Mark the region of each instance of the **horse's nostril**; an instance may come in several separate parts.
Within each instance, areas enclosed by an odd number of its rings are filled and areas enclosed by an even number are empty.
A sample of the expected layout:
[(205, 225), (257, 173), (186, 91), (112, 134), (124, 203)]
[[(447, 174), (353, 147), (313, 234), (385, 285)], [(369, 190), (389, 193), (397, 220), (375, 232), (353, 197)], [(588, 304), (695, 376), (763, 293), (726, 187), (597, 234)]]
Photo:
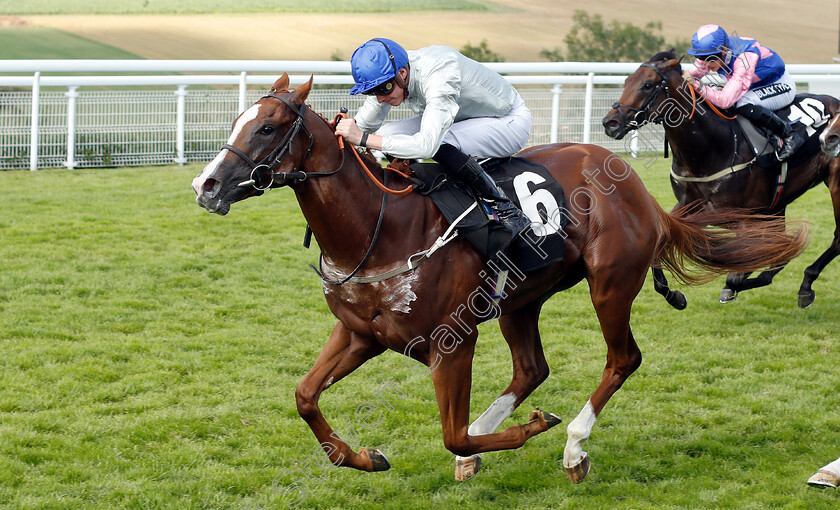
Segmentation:
[(215, 179), (207, 178), (203, 184), (203, 187), (204, 191), (210, 191), (213, 189), (217, 182)]

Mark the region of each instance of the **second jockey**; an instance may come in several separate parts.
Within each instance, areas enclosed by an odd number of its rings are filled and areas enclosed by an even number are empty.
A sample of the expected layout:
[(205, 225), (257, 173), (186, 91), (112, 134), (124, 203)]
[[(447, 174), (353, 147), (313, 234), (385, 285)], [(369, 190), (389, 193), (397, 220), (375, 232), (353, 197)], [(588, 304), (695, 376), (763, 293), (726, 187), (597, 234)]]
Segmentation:
[[(805, 142), (804, 138), (773, 112), (789, 105), (796, 95), (795, 83), (787, 71), (781, 57), (773, 51), (761, 45), (754, 39), (731, 36), (719, 25), (703, 25), (692, 37), (692, 46), (687, 52), (697, 58), (692, 69), (684, 72), (683, 77), (704, 95), (708, 101), (720, 108), (729, 108), (734, 105), (737, 113), (774, 134), (782, 141), (781, 149), (777, 153), (778, 160), (786, 160)], [(705, 86), (698, 80), (712, 71), (726, 77), (726, 84), (719, 90)]]

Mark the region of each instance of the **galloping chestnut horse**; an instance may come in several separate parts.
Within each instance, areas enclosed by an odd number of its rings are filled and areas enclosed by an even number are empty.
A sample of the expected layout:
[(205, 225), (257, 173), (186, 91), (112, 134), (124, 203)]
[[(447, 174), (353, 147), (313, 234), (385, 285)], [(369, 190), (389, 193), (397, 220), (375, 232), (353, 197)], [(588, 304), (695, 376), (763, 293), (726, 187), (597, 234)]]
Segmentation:
[[(663, 212), (632, 169), (611, 152), (593, 145), (549, 145), (534, 147), (521, 155), (546, 167), (569, 194), (570, 209), (564, 244), (565, 259), (537, 271), (510, 278), (505, 297), (496, 305), (491, 304), (492, 267), (460, 236), (422, 262), (405, 269), (405, 262), (414, 254), (429, 248), (449, 227), (431, 200), (415, 192), (392, 197), (380, 189), (383, 180), (390, 189), (403, 189), (411, 182), (398, 176), (388, 185), (384, 169), (368, 154), (357, 161), (352, 147), (339, 144), (333, 125), (304, 105), (313, 80), (289, 92), (287, 74), (274, 83), (272, 91), (239, 116), (225, 147), (192, 183), (199, 205), (211, 212), (227, 214), (233, 202), (259, 195), (268, 187), (288, 186), (293, 190), (323, 254), (321, 266), (325, 299), (338, 321), (315, 364), (296, 389), (297, 408), (334, 464), (367, 471), (387, 470), (391, 465), (380, 451), (367, 448), (354, 451), (336, 435), (319, 410), (320, 393), (387, 349), (402, 353), (430, 368), (438, 402), (445, 446), (461, 458), (458, 480), (472, 476), (480, 467), (478, 453), (520, 447), (529, 438), (560, 422), (553, 414), (534, 411), (528, 423), (494, 431), (549, 374), (537, 327), (542, 304), (552, 295), (586, 279), (608, 349), (603, 379), (578, 417), (569, 424), (563, 463), (570, 478), (577, 483), (587, 475), (590, 460), (581, 447), (610, 397), (641, 363), (641, 354), (629, 326), (631, 307), (655, 258), (686, 281), (700, 282), (726, 271), (745, 271), (782, 263), (799, 254), (805, 244), (805, 228), (789, 236), (782, 221), (758, 224), (737, 213), (724, 213), (722, 219), (701, 210)], [(513, 357), (513, 377), (509, 387), (472, 425), (468, 424), (472, 365), (478, 323), (496, 317)], [(714, 217), (725, 229), (704, 229)], [(685, 268), (689, 261), (699, 266), (699, 272)]]
[[(779, 162), (768, 168), (745, 164), (754, 157), (748, 140), (739, 136), (735, 122), (718, 115), (707, 103), (694, 100), (686, 90), (691, 87), (682, 78), (680, 62), (672, 51), (658, 53), (627, 78), (623, 94), (603, 120), (605, 134), (618, 140), (648, 121), (664, 120), (665, 133), (673, 152), (671, 184), (677, 200), (676, 209), (695, 202), (702, 202), (708, 209), (729, 208), (744, 208), (755, 212), (783, 217), (787, 205), (821, 182), (829, 187), (834, 208), (836, 226), (840, 230), (840, 162), (819, 152), (804, 162), (790, 168), (780, 196), (773, 200), (781, 167)], [(783, 269), (782, 265), (768, 270), (753, 278), (748, 278), (749, 274), (739, 273), (728, 275), (720, 300), (725, 303), (734, 299), (738, 291), (769, 285), (776, 274)], [(805, 308), (813, 303), (815, 295), (811, 287), (823, 269), (839, 252), (838, 239), (835, 235), (834, 242), (805, 272), (798, 296), (798, 306)], [(679, 291), (670, 290), (662, 270), (654, 268), (655, 288), (674, 306), (681, 309), (685, 307), (685, 298)], [(840, 106), (840, 101), (829, 96), (815, 96), (813, 105), (819, 106), (815, 99), (821, 100), (828, 108), (826, 113), (834, 113)], [(674, 116), (678, 111), (686, 114)], [(689, 119), (687, 112), (693, 112)]]

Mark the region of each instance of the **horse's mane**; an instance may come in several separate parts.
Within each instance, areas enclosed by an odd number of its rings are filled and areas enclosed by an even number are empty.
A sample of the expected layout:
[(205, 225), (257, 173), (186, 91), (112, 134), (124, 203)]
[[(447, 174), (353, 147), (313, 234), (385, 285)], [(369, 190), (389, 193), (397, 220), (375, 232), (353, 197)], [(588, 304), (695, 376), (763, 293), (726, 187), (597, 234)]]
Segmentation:
[(652, 63), (671, 60), (676, 58), (676, 51), (674, 47), (669, 50), (660, 52), (653, 56), (647, 63)]

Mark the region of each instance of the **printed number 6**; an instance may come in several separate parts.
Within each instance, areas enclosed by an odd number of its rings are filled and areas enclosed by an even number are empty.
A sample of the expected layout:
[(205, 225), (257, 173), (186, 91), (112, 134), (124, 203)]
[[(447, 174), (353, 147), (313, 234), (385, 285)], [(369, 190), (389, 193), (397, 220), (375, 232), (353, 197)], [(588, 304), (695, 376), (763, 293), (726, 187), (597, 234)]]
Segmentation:
[[(525, 172), (515, 177), (513, 181), (514, 189), (519, 199), (523, 213), (531, 220), (531, 228), (536, 235), (542, 237), (558, 232), (559, 224), (556, 226), (551, 223), (551, 219), (558, 209), (558, 205), (553, 195), (546, 189), (538, 189), (532, 193), (529, 187), (530, 184), (540, 184), (546, 181), (543, 177), (533, 172)], [(538, 205), (542, 204), (546, 212), (548, 223), (544, 223), (543, 219), (540, 215)]]

